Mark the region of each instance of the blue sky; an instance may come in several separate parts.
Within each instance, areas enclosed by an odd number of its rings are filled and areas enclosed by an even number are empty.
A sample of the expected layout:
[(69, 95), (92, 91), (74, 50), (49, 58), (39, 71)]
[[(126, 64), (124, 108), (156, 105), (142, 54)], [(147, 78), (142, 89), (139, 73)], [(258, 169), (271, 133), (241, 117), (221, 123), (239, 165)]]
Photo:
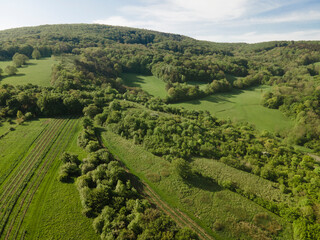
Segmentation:
[(95, 23), (142, 28), (186, 35), (197, 39), (222, 42), (256, 42), (276, 40), (320, 40), (320, 0), (288, 0), (284, 1), (278, 0), (161, 0), (80, 0), (1, 0), (0, 29), (47, 24), (68, 23)]

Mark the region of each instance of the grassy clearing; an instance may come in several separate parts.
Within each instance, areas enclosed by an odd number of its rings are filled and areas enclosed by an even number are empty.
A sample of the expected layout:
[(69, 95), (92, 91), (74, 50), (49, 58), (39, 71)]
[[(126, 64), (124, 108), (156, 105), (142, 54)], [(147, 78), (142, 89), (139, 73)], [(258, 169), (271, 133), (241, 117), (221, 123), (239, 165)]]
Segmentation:
[(293, 121), (286, 117), (278, 110), (265, 108), (260, 104), (262, 95), (271, 88), (267, 86), (261, 86), (247, 90), (235, 90), (231, 92), (212, 95), (199, 100), (195, 100), (182, 103), (174, 104), (174, 106), (181, 106), (187, 109), (194, 110), (207, 110), (215, 116), (222, 119), (230, 119), (234, 121), (246, 121), (256, 126), (259, 130), (278, 131), (289, 129), (293, 126)]
[[(33, 60), (29, 60), (28, 64), (22, 67), (23, 68), (18, 68), (18, 72), (17, 75), (13, 76), (8, 76), (4, 73), (2, 78), (0, 82), (2, 84), (10, 84), (15, 86), (18, 85), (24, 85), (30, 83), (35, 85), (44, 86), (50, 86), (51, 72), (52, 65), (57, 61), (52, 58), (44, 58), (46, 59), (37, 60), (31, 59)], [(0, 61), (0, 67), (4, 70), (7, 65), (12, 65), (12, 61)]]
[(2, 135), (7, 134), (8, 134), (9, 131), (10, 133), (10, 128), (15, 128), (16, 126), (16, 125), (13, 121), (12, 123), (6, 122), (0, 122), (0, 139)]
[(200, 158), (196, 158), (192, 163), (193, 167), (203, 174), (204, 176), (209, 177), (213, 179), (218, 182), (221, 181), (225, 181), (232, 182), (236, 183), (239, 188), (248, 192), (253, 193), (257, 196), (269, 201), (284, 202), (282, 201), (289, 202), (289, 197), (282, 193), (279, 189), (278, 184), (249, 173), (233, 168), (223, 163), (216, 160), (210, 159)]
[[(6, 139), (10, 137), (18, 143), (22, 142), (22, 152), (23, 156), (13, 169), (11, 174), (5, 174), (6, 178), (0, 188), (0, 226), (6, 239), (98, 239), (91, 226), (92, 221), (81, 214), (81, 207), (79, 195), (74, 184), (62, 184), (57, 180), (58, 170), (60, 163), (59, 159), (63, 151), (67, 149), (85, 156), (84, 152), (78, 147), (78, 152), (76, 142), (78, 133), (81, 129), (79, 119), (39, 119), (41, 120), (29, 122), (17, 127), (15, 131), (6, 136)], [(26, 133), (35, 136), (35, 140), (29, 142)], [(8, 155), (6, 159), (13, 161), (14, 155)], [(17, 136), (21, 139), (26, 139), (26, 141), (16, 140)], [(5, 166), (5, 162), (1, 163)]]
[(205, 90), (206, 86), (207, 88), (208, 83), (202, 82), (192, 81), (188, 81), (187, 84), (190, 85), (197, 86), (198, 84), (199, 88), (199, 89), (204, 90)]
[(129, 87), (137, 87), (141, 88), (145, 91), (154, 96), (157, 97), (163, 98), (167, 96), (167, 91), (166, 93), (165, 87), (166, 83), (154, 76), (148, 76), (133, 74), (124, 74), (123, 73), (122, 78), (124, 80), (124, 84), (128, 86)]
[[(125, 164), (131, 172), (150, 185), (161, 197), (166, 202), (172, 207), (177, 208), (186, 213), (209, 233), (217, 239), (240, 239), (255, 239), (270, 239), (272, 231), (279, 231), (278, 236), (279, 239), (292, 239), (291, 226), (283, 220), (254, 203), (238, 194), (222, 188), (207, 178), (195, 176), (187, 182), (182, 181), (173, 171), (169, 162), (153, 155), (139, 146), (135, 145), (130, 141), (126, 140), (107, 130), (101, 134), (105, 144), (112, 153), (120, 158)], [(253, 220), (256, 216), (257, 219), (260, 215), (266, 216), (268, 224), (278, 229), (266, 229)]]
[[(35, 121), (27, 122), (23, 123), (22, 125), (18, 125), (14, 131), (10, 131), (7, 135), (0, 139), (0, 186), (3, 182), (11, 172), (20, 162), (29, 150), (32, 144), (38, 137), (45, 128), (47, 127), (51, 120), (47, 119), (40, 119)], [(23, 139), (23, 141), (20, 140)]]
[(71, 124), (66, 132), (57, 143), (58, 152), (51, 167), (35, 195), (25, 219), (25, 222), (22, 226), (23, 232), (26, 231), (25, 239), (99, 239), (98, 235), (96, 235), (91, 225), (92, 221), (81, 214), (81, 206), (79, 194), (74, 184), (71, 183), (67, 184), (57, 181), (58, 171), (60, 164), (59, 158), (64, 150), (70, 152), (77, 154), (83, 158), (86, 154), (82, 149), (77, 146), (77, 138), (79, 131), (81, 131), (80, 121), (76, 119), (73, 119)]
[[(5, 181), (1, 188), (1, 221), (0, 219), (1, 227), (1, 232), (4, 231), (6, 238), (10, 235), (15, 224), (18, 224), (19, 220), (19, 214), (24, 212), (23, 207), (26, 206), (26, 210), (28, 205), (27, 201), (32, 200), (32, 193), (36, 190), (38, 185), (42, 180), (38, 181), (45, 172), (44, 170), (49, 160), (44, 160), (53, 143), (60, 134), (67, 121), (60, 119), (51, 122), (47, 128), (41, 133), (39, 137), (30, 148), (24, 159), (19, 163)], [(35, 190), (31, 191), (33, 187)]]

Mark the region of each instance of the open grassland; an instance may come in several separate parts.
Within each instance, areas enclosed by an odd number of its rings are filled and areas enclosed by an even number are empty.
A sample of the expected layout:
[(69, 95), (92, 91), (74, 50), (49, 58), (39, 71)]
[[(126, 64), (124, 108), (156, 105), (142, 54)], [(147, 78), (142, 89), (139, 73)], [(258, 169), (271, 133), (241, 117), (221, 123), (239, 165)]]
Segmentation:
[[(44, 58), (46, 59), (34, 60), (35, 59), (29, 60), (27, 64), (20, 68), (18, 68), (18, 73), (13, 76), (8, 76), (4, 73), (0, 82), (2, 84), (10, 84), (15, 86), (18, 85), (24, 85), (30, 83), (35, 85), (44, 86), (50, 86), (51, 72), (52, 65), (57, 61), (52, 58)], [(7, 65), (13, 65), (12, 61), (0, 61), (0, 67), (4, 70)]]
[[(49, 191), (56, 177), (58, 167), (60, 163), (59, 158), (63, 151), (74, 141), (78, 127), (79, 121), (76, 119), (69, 119), (51, 119), (46, 122), (47, 126), (39, 135), (32, 145), (29, 146), (29, 150), (25, 153), (22, 159), (7, 177), (1, 186), (0, 191), (0, 223), (1, 239), (38, 239), (73, 239), (76, 231), (84, 236), (84, 239), (94, 239), (89, 233), (89, 237), (85, 234), (87, 230), (84, 225), (78, 226), (78, 222), (82, 222), (86, 219), (83, 215), (83, 221), (79, 211), (77, 218), (70, 217), (70, 214), (64, 212), (65, 209), (70, 208), (74, 210), (79, 210), (80, 201), (74, 185), (72, 185), (74, 191), (67, 191), (71, 189), (64, 188), (60, 191), (66, 190), (65, 194), (73, 199), (66, 201), (66, 198), (54, 198)], [(59, 217), (55, 217), (53, 223), (60, 223), (56, 226), (46, 226), (51, 229), (50, 235), (40, 236), (30, 235), (27, 226), (31, 226), (35, 229), (44, 231), (40, 233), (47, 234), (40, 225), (44, 223), (43, 216), (47, 219), (49, 215), (54, 212)], [(45, 199), (49, 199), (53, 201), (62, 201), (62, 204), (55, 202), (47, 207), (44, 201)], [(59, 212), (51, 206), (62, 207)], [(27, 218), (27, 216), (30, 212), (37, 215)], [(68, 219), (68, 224), (61, 224), (67, 219)], [(84, 224), (88, 224), (88, 220), (86, 220)], [(38, 202), (34, 206), (34, 201)], [(69, 224), (74, 225), (72, 228)]]
[(158, 78), (154, 76), (149, 76), (133, 74), (123, 74), (122, 77), (124, 81), (124, 84), (129, 87), (138, 87), (142, 89), (153, 96), (163, 98), (167, 96), (167, 93), (165, 89), (165, 82)]
[(62, 148), (57, 155), (51, 168), (47, 174), (34, 197), (27, 214), (26, 213), (25, 222), (22, 226), (22, 234), (26, 231), (27, 233), (24, 239), (94, 239), (99, 239), (91, 226), (92, 221), (81, 214), (81, 206), (79, 194), (74, 184), (70, 183), (69, 184), (63, 183), (57, 180), (58, 170), (61, 163), (58, 158), (60, 157), (62, 150), (78, 154), (81, 158), (86, 156), (86, 154), (82, 149), (77, 146), (77, 138), (78, 134), (81, 129), (80, 122), (76, 119), (72, 119), (67, 133), (58, 141), (62, 143)]
[(0, 139), (6, 135), (9, 134), (9, 133), (12, 129), (13, 131), (16, 126), (14, 122), (0, 122)]
[(174, 106), (181, 106), (190, 110), (207, 110), (215, 116), (222, 119), (230, 119), (234, 121), (246, 121), (256, 126), (259, 130), (278, 131), (289, 129), (293, 126), (293, 121), (286, 117), (278, 110), (266, 108), (261, 105), (262, 95), (271, 89), (267, 86), (261, 86), (248, 90), (237, 90), (227, 93), (222, 93), (209, 96), (202, 99), (190, 101), (182, 103), (174, 104)]
[[(232, 92), (216, 94), (201, 99), (189, 101), (181, 103), (173, 104), (175, 106), (181, 106), (190, 110), (207, 110), (215, 116), (222, 119), (229, 119), (233, 121), (245, 121), (255, 125), (259, 130), (278, 131), (288, 130), (293, 127), (294, 124), (292, 120), (286, 117), (283, 113), (278, 110), (266, 108), (261, 105), (262, 95), (272, 88), (268, 86), (260, 86), (246, 90), (233, 90)], [(165, 87), (165, 83), (161, 80), (153, 76), (146, 76), (134, 74), (123, 74), (123, 79), (126, 86), (133, 87), (137, 87), (141, 88), (145, 91), (154, 96), (164, 98), (167, 94)], [(188, 82), (192, 85), (199, 85), (201, 90), (207, 86), (204, 83), (200, 84), (197, 82)], [(228, 80), (232, 82), (237, 79), (235, 76), (227, 75)]]
[(204, 176), (211, 178), (217, 182), (231, 182), (236, 184), (238, 188), (248, 193), (252, 193), (261, 198), (269, 201), (282, 202), (286, 202), (290, 201), (290, 197), (282, 193), (279, 188), (279, 184), (272, 182), (255, 175), (233, 168), (223, 163), (213, 159), (197, 158), (192, 161), (192, 166), (200, 172)]
[[(209, 178), (201, 177), (196, 175), (186, 182), (180, 179), (173, 170), (170, 163), (161, 158), (157, 157), (143, 149), (142, 147), (135, 145), (130, 141), (124, 139), (110, 131), (106, 130), (102, 135), (105, 144), (110, 151), (122, 161), (131, 172), (150, 185), (155, 192), (166, 202), (172, 207), (180, 210), (188, 215), (216, 239), (270, 239), (274, 238), (283, 239), (292, 239), (292, 232), (290, 224), (286, 223), (284, 220), (244, 197), (236, 193), (221, 187)], [(263, 224), (258, 220), (262, 217), (265, 221)]]
[[(15, 128), (15, 130), (7, 132), (5, 136), (0, 139), (0, 191), (3, 186), (3, 182), (8, 176), (16, 167), (26, 157), (32, 146), (46, 128), (51, 124), (51, 120), (47, 119), (42, 119), (33, 121), (29, 122), (26, 122), (21, 125), (13, 125)], [(4, 128), (8, 127), (5, 123)]]

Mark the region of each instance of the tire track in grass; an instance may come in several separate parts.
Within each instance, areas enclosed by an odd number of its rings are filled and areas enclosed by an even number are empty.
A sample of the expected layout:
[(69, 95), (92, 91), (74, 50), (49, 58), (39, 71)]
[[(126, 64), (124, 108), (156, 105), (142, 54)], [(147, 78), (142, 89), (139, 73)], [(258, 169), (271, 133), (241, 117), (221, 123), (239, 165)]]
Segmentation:
[(44, 133), (42, 137), (37, 143), (41, 143), (35, 147), (30, 153), (25, 160), (20, 166), (12, 180), (10, 178), (10, 184), (6, 185), (5, 191), (2, 196), (2, 200), (0, 204), (3, 203), (0, 209), (2, 210), (0, 213), (2, 216), (0, 223), (1, 223), (0, 234), (2, 233), (10, 215), (14, 207), (16, 202), (24, 189), (28, 183), (28, 181), (33, 175), (35, 170), (39, 165), (42, 159), (43, 155), (45, 155), (48, 150), (47, 146), (57, 137), (56, 130), (59, 129), (64, 120), (62, 119), (57, 119), (49, 130)]
[[(6, 198), (7, 191), (11, 190), (12, 185), (13, 185), (17, 182), (15, 181), (19, 181), (21, 177), (23, 177), (24, 176), (20, 173), (24, 173), (21, 171), (25, 171), (26, 169), (32, 162), (28, 161), (33, 157), (34, 157), (34, 154), (38, 154), (38, 151), (41, 150), (45, 142), (43, 142), (43, 138), (47, 137), (46, 134), (46, 132), (50, 131), (49, 133), (50, 135), (58, 123), (56, 120), (53, 125), (45, 132), (43, 134), (39, 140), (34, 143), (36, 144), (40, 142), (40, 144), (35, 146), (32, 150), (27, 156), (24, 160), (22, 164), (21, 163), (15, 173), (13, 170), (13, 173), (10, 175), (13, 175), (12, 179), (7, 180), (6, 182), (9, 182), (9, 184), (5, 184), (1, 190), (2, 190), (2, 193), (0, 199), (0, 203), (3, 202), (4, 198), (5, 196)], [(1, 211), (1, 207), (0, 205), (0, 209)]]
[[(28, 157), (34, 157), (33, 161), (26, 167), (27, 166), (19, 165), (23, 167), (21, 168), (26, 171), (23, 172), (18, 172), (15, 176), (14, 180), (16, 179), (17, 176), (21, 176), (23, 178), (19, 178), (18, 184), (16, 181), (12, 181), (10, 182), (15, 184), (16, 185), (12, 188), (7, 188), (12, 190), (8, 193), (13, 192), (13, 198), (9, 198), (12, 200), (10, 202), (8, 198), (11, 196), (6, 196), (7, 198), (6, 204), (2, 206), (6, 206), (5, 210), (6, 210), (2, 217), (1, 222), (2, 223), (0, 231), (2, 232), (5, 226), (11, 212), (14, 207), (15, 204), (27, 183), (28, 183), (28, 179), (30, 179), (31, 178), (33, 174), (32, 170), (36, 168), (39, 163), (35, 162), (41, 154), (42, 153), (45, 146), (44, 144), (43, 146), (34, 148), (37, 150), (40, 148), (40, 151), (38, 152), (34, 155), (30, 153)], [(51, 132), (54, 132), (56, 124), (59, 124), (59, 120), (50, 130), (47, 134), (44, 134), (45, 142), (47, 142), (51, 137)], [(42, 146), (43, 139), (40, 139), (40, 141)], [(28, 161), (25, 161), (24, 165), (28, 164)], [(46, 138), (48, 137), (48, 134), (50, 138)], [(31, 164), (34, 163), (34, 165)], [(25, 159), (27, 160), (28, 158)], [(28, 170), (27, 174), (26, 173)]]
[(29, 152), (30, 148), (36, 143), (45, 131), (47, 131), (49, 124), (47, 124), (38, 134), (28, 146), (25, 151), (20, 154), (18, 158), (18, 160), (13, 163), (11, 168), (7, 173), (3, 174), (4, 175), (0, 177), (0, 186), (2, 186), (3, 182), (5, 182), (7, 179), (15, 169), (21, 162), (21, 161), (25, 155)]
[(16, 215), (12, 220), (8, 231), (5, 239), (9, 239), (11, 233), (13, 229), (19, 214), (22, 214), (18, 223), (13, 239), (17, 239), (20, 229), (26, 214), (35, 194), (43, 180), (59, 154), (68, 146), (70, 139), (74, 136), (71, 133), (77, 122), (76, 120), (69, 120), (67, 125), (63, 128), (52, 149), (52, 153), (46, 160), (42, 165), (41, 169), (38, 172), (35, 179), (33, 179), (33, 183), (29, 187), (27, 192), (24, 197), (21, 201), (20, 206)]
[(170, 206), (165, 202), (161, 200), (160, 196), (147, 184), (143, 182), (144, 189), (144, 193), (150, 198), (151, 202), (152, 202), (161, 209), (173, 219), (177, 222), (177, 224), (183, 227), (187, 226), (188, 227), (197, 233), (200, 239), (207, 240), (213, 240), (214, 238), (208, 235), (204, 229), (203, 229), (195, 222), (189, 217), (178, 209), (175, 209)]
[(38, 145), (32, 149), (32, 150), (25, 159), (24, 162), (19, 167), (12, 177), (13, 179), (8, 179), (9, 184), (5, 185), (3, 189), (1, 190), (4, 190), (1, 197), (0, 201), (0, 205), (2, 203), (0, 207), (0, 215), (2, 210), (10, 203), (8, 197), (12, 196), (13, 191), (17, 189), (20, 185), (19, 184), (25, 180), (25, 174), (33, 165), (37, 159), (37, 156), (42, 153), (46, 142), (43, 142), (43, 138), (49, 137), (53, 134), (55, 129), (53, 128), (59, 123), (54, 123), (56, 124), (52, 126), (52, 128), (48, 130), (48, 134), (45, 133), (39, 141), (42, 143)]
[[(43, 147), (40, 145), (36, 146), (25, 159), (25, 160), (19, 167), (16, 174), (11, 176), (14, 179), (9, 179), (9, 184), (5, 185), (4, 190), (5, 190), (2, 195), (1, 199), (0, 204), (2, 203), (0, 210), (0, 216), (2, 215), (0, 222), (3, 225), (0, 225), (0, 230), (2, 231), (3, 226), (6, 219), (10, 213), (11, 208), (14, 206), (14, 201), (17, 200), (17, 196), (19, 192), (19, 190), (22, 191), (23, 187), (26, 183), (26, 178), (27, 178), (25, 173), (33, 162), (29, 163), (29, 159), (34, 156), (33, 153), (34, 152), (40, 148), (41, 152)], [(54, 127), (57, 123), (55, 123), (51, 129), (46, 132), (50, 132), (49, 133), (53, 131)], [(45, 133), (39, 141), (43, 141), (42, 139), (47, 135)], [(16, 196), (14, 199), (10, 198), (11, 195), (12, 197), (12, 193)], [(30, 175), (29, 173), (29, 177), (31, 177)], [(33, 159), (36, 160), (36, 158)]]

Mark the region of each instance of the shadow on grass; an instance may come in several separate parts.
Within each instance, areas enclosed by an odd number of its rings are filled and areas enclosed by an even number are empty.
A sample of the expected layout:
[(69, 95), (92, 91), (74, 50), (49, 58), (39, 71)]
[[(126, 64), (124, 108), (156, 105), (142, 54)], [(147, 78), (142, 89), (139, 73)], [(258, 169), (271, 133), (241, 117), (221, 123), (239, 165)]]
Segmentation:
[(245, 89), (233, 89), (230, 91), (229, 92), (215, 93), (214, 94), (197, 99), (188, 101), (183, 101), (183, 103), (186, 103), (194, 105), (198, 105), (202, 103), (202, 101), (205, 101), (213, 103), (232, 102), (231, 100), (241, 94), (245, 93), (245, 91), (254, 91), (258, 89), (262, 92), (266, 89), (270, 87), (267, 86), (255, 86)]
[(203, 176), (199, 173), (194, 173), (194, 174), (189, 177), (189, 178), (185, 180), (185, 182), (193, 187), (201, 189), (206, 191), (213, 192), (217, 192), (223, 190), (223, 188), (218, 185), (212, 178)]
[(6, 79), (4, 78), (8, 78), (11, 77), (9, 78), (16, 77), (21, 77), (27, 75), (23, 73), (18, 73), (14, 75), (10, 75), (2, 76), (1, 79), (2, 80)]
[(145, 80), (137, 75), (135, 74), (124, 74), (123, 76), (124, 84), (128, 86), (129, 87), (137, 87), (141, 88), (141, 85), (145, 83)]
[(24, 64), (24, 67), (33, 66), (37, 65), (39, 64), (35, 63), (28, 62), (28, 64), (27, 62), (25, 66)]

